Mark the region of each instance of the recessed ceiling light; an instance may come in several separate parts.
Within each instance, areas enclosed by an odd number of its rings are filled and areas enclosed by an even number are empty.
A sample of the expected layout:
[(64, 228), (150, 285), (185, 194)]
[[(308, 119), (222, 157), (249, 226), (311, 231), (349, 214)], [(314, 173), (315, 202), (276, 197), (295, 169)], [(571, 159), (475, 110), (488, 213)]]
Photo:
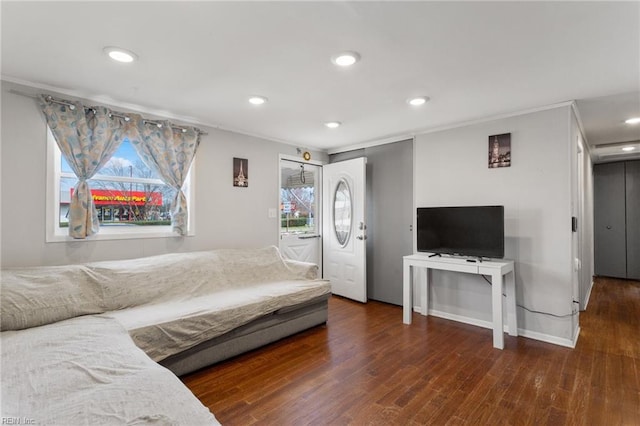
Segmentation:
[(135, 61), (139, 57), (135, 53), (126, 49), (121, 48), (112, 46), (108, 46), (102, 50), (112, 59), (119, 62), (128, 63)]
[(266, 97), (260, 96), (251, 96), (248, 101), (252, 104), (255, 105), (261, 105), (267, 102), (268, 99)]
[(346, 67), (350, 66), (354, 64), (360, 60), (360, 55), (356, 52), (343, 52), (336, 55), (331, 58), (332, 62), (337, 65), (342, 67)]
[(422, 97), (417, 97), (407, 100), (408, 103), (413, 106), (419, 106), (424, 104), (430, 100), (430, 98), (426, 96), (420, 96)]
[(634, 146), (626, 146), (628, 147), (623, 147), (622, 150), (628, 152), (628, 151), (632, 151), (636, 149), (635, 148)]
[(640, 117), (636, 117), (625, 120), (626, 125), (627, 124), (636, 124), (640, 123)]
[(334, 129), (340, 126), (343, 123), (336, 121), (330, 121), (332, 122), (327, 122), (326, 121), (325, 126), (329, 128)]

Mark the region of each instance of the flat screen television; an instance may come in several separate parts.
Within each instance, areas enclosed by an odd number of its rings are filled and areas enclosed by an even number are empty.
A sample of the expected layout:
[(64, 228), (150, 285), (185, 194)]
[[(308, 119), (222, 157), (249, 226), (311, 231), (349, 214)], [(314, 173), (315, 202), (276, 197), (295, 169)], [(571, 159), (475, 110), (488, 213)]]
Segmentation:
[(417, 209), (417, 248), (419, 252), (493, 258), (504, 258), (504, 206), (465, 206), (463, 207), (422, 207)]

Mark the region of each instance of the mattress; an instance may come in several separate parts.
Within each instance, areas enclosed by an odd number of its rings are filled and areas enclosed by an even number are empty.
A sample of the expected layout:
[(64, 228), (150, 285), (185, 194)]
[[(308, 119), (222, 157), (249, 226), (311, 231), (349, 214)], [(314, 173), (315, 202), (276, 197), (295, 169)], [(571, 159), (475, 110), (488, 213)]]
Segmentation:
[(149, 357), (158, 362), (172, 355), (182, 352), (203, 342), (226, 333), (258, 318), (284, 308), (300, 304), (330, 293), (330, 282), (321, 280), (294, 280), (292, 281), (278, 281), (234, 288), (224, 289), (211, 294), (188, 299), (155, 304), (144, 305), (107, 313), (102, 315), (117, 319), (128, 331), (134, 341)]
[(174, 374), (154, 362), (134, 345), (126, 330), (113, 319), (91, 316), (85, 316), (25, 330), (1, 332), (2, 351), (1, 416), (14, 424), (104, 425), (119, 424), (136, 425), (143, 424), (166, 425), (219, 425), (214, 416), (180, 381)]
[(326, 323), (328, 319), (328, 300), (331, 295), (325, 295), (301, 304), (281, 309), (232, 330), (224, 334), (199, 344), (187, 350), (166, 358), (159, 363), (177, 375), (181, 376), (271, 343), (300, 332)]

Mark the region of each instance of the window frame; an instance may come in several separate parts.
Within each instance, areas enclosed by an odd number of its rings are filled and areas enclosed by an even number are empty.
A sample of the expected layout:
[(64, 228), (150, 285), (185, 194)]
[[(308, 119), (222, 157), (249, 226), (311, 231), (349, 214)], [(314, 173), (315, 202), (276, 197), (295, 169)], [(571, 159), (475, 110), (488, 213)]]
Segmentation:
[[(61, 152), (49, 127), (47, 125), (47, 152), (45, 212), (46, 216), (46, 235), (45, 242), (50, 243), (75, 241), (73, 242), (111, 240), (158, 238), (169, 238), (182, 237), (177, 233), (171, 230), (171, 225), (141, 226), (133, 228), (127, 227), (117, 227), (101, 226), (98, 233), (84, 239), (76, 239), (69, 236), (67, 227), (60, 227), (60, 178), (77, 178), (74, 173), (62, 172), (61, 167)], [(188, 231), (186, 236), (195, 236), (195, 177), (196, 159), (194, 158), (185, 181), (186, 190), (184, 192), (187, 199), (188, 209)], [(146, 178), (132, 178), (113, 176), (95, 175), (91, 180), (104, 180), (120, 182), (145, 183), (155, 183), (159, 180)]]

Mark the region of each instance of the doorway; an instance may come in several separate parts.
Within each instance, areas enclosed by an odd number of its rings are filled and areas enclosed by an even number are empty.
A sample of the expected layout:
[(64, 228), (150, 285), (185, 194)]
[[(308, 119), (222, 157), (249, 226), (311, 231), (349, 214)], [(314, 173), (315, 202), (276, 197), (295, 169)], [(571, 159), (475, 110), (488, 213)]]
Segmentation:
[(280, 158), (280, 202), (279, 245), (282, 255), (288, 259), (314, 263), (322, 270), (321, 211), (322, 177), (322, 169), (320, 165)]
[(402, 256), (413, 254), (413, 218), (415, 213), (413, 203), (413, 141), (412, 139), (330, 155), (330, 163), (335, 163), (350, 159), (361, 157), (367, 157), (366, 178), (366, 205), (367, 217), (366, 263), (367, 295), (369, 299), (402, 306)]

